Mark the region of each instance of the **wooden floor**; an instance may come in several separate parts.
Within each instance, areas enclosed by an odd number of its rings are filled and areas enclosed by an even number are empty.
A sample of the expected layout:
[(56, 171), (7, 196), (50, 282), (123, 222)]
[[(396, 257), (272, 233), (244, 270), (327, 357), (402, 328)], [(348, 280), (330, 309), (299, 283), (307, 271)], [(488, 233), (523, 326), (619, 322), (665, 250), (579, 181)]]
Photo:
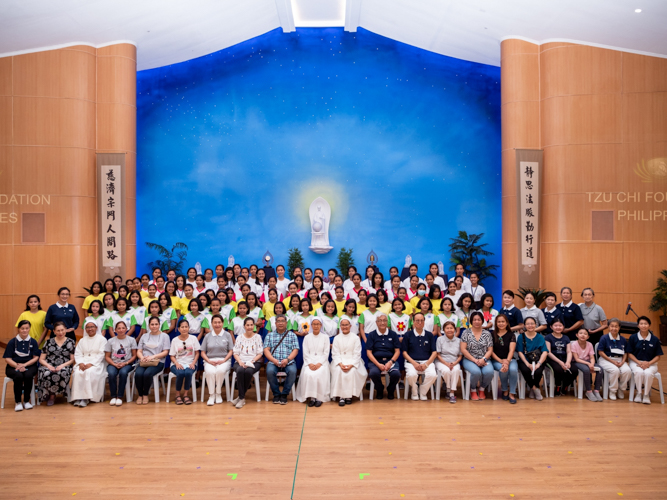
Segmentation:
[(228, 403), (209, 407), (200, 402), (188, 407), (163, 403), (144, 406), (126, 404), (116, 409), (103, 402), (83, 409), (64, 404), (15, 413), (10, 383), (4, 410), (0, 412), (0, 499), (166, 498), (359, 499), (501, 499), (598, 498), (667, 499), (667, 407), (659, 403), (658, 391), (653, 391), (652, 406), (623, 401), (595, 403), (570, 397), (539, 401), (525, 400), (513, 406), (504, 401), (460, 402), (454, 405), (444, 401), (362, 401), (341, 409), (331, 402), (318, 409), (291, 402), (286, 407), (253, 400), (254, 389), (244, 409), (237, 410)]

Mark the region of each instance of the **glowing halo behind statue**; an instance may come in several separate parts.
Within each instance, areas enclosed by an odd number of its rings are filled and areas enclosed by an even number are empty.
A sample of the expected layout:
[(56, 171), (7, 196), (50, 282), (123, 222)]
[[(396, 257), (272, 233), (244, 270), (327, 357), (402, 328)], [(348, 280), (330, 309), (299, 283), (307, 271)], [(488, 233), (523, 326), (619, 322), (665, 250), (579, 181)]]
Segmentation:
[(331, 209), (329, 204), (323, 197), (317, 197), (311, 204), (309, 210), (311, 232), (312, 236), (310, 249), (314, 252), (320, 254), (327, 254), (333, 247), (329, 245), (329, 227), (331, 216)]

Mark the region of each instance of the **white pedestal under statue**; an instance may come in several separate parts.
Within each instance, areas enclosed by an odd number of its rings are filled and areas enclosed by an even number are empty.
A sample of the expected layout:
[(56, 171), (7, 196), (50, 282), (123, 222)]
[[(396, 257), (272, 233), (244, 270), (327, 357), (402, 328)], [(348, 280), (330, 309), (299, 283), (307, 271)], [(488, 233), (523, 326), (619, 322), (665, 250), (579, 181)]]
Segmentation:
[(310, 221), (312, 237), (310, 249), (314, 252), (320, 254), (328, 253), (333, 247), (329, 245), (329, 227), (331, 215), (331, 209), (329, 203), (321, 197), (317, 197), (311, 204), (309, 210)]

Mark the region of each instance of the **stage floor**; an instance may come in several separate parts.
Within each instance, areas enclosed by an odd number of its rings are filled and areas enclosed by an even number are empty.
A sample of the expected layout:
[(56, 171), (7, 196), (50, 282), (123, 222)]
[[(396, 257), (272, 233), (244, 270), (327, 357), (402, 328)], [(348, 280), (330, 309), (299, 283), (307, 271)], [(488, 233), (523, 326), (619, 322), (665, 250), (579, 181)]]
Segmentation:
[(163, 403), (137, 406), (133, 403), (111, 408), (108, 403), (92, 404), (83, 409), (64, 404), (15, 413), (10, 384), (4, 410), (0, 412), (0, 498), (146, 498), (383, 499), (499, 498), (625, 498), (667, 499), (667, 407), (659, 403), (659, 394), (654, 390), (650, 406), (621, 401), (596, 403), (567, 397), (541, 401), (521, 400), (515, 406), (503, 401), (468, 402), (363, 400), (342, 409), (330, 402), (318, 409), (290, 401), (287, 407), (254, 400), (254, 389), (245, 408), (237, 410), (228, 403), (209, 407), (199, 402), (187, 407)]

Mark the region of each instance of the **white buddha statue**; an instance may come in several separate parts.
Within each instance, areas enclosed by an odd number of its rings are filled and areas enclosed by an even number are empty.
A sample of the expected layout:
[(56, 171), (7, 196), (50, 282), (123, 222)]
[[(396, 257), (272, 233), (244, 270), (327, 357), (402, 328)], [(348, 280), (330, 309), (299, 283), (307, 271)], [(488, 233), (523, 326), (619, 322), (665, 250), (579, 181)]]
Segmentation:
[(312, 237), (310, 249), (316, 253), (321, 254), (328, 253), (333, 247), (329, 245), (329, 238), (328, 233), (331, 214), (331, 208), (327, 201), (321, 197), (317, 197), (311, 204), (309, 210)]

